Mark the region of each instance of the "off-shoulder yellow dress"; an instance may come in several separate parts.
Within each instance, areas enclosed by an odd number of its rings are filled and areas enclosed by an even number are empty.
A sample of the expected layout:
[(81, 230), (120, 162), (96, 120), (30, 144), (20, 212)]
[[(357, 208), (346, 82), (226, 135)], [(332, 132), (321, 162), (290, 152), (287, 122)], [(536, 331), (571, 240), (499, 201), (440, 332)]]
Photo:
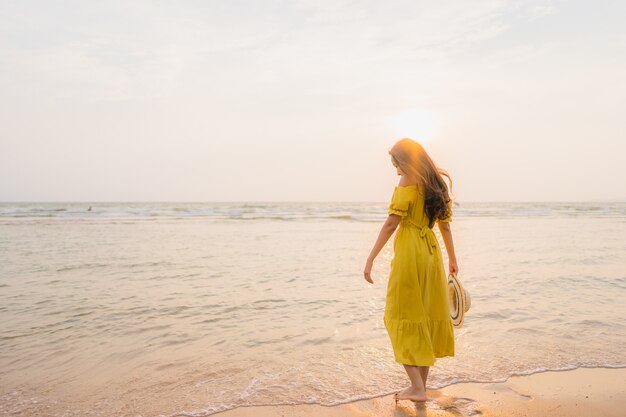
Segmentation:
[[(388, 283), (384, 316), (384, 323), (390, 338), (396, 362), (403, 364), (418, 366), (433, 366), (437, 358), (454, 355), (454, 328), (450, 316), (447, 281), (441, 249), (432, 229), (428, 227), (428, 217), (424, 210), (424, 195), (420, 185), (395, 186), (387, 214), (395, 214), (402, 217), (393, 241), (393, 255)], [(450, 217), (442, 221), (451, 221)]]

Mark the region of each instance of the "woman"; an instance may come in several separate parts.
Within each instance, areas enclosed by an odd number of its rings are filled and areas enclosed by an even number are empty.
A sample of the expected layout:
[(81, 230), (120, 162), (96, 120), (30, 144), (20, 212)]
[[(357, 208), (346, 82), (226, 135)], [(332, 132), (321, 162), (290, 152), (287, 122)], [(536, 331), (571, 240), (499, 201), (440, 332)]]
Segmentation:
[(411, 139), (405, 138), (398, 141), (390, 150), (391, 160), (401, 178), (393, 193), (388, 209), (388, 217), (368, 258), (364, 272), (365, 279), (372, 284), (371, 272), (374, 260), (393, 233), (397, 230), (393, 243), (394, 254), (392, 259), (386, 297), (384, 323), (390, 338), (396, 362), (403, 364), (411, 383), (407, 388), (395, 394), (396, 404), (399, 399), (409, 399), (416, 402), (426, 402), (426, 383), (430, 366), (434, 365), (437, 357), (454, 356), (454, 328), (450, 316), (447, 281), (443, 263), (442, 253), (432, 228), (437, 223), (449, 257), (449, 273), (458, 274), (458, 269), (450, 226), (451, 218), (451, 199), (443, 175), (451, 182), (449, 175), (437, 167), (421, 145)]

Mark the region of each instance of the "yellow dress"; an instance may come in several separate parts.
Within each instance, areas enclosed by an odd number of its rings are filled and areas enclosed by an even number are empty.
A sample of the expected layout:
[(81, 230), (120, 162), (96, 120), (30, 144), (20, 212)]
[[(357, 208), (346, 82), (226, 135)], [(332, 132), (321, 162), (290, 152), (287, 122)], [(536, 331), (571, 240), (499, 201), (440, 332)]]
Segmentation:
[[(454, 328), (450, 317), (447, 278), (444, 268), (442, 253), (433, 230), (428, 227), (428, 217), (424, 210), (424, 197), (420, 185), (395, 186), (387, 214), (398, 214), (402, 219), (393, 240), (393, 255), (387, 289), (384, 317), (384, 323), (390, 338), (396, 363), (418, 366), (432, 366), (439, 357), (454, 356)], [(442, 221), (451, 221), (450, 217)]]

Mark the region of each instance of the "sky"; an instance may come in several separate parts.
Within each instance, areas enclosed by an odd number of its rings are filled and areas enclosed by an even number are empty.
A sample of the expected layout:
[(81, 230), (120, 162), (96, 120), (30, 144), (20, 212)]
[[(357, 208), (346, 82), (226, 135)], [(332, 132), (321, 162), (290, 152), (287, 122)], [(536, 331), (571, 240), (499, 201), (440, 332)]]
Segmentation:
[(407, 136), (421, 143), (438, 165), (452, 175), (452, 196), (458, 201), (626, 201), (626, 24), (626, 2), (620, 1), (347, 1), (338, 0), (252, 1), (18, 1), (0, 0), (0, 201), (387, 201), (399, 179), (387, 153), (396, 141)]

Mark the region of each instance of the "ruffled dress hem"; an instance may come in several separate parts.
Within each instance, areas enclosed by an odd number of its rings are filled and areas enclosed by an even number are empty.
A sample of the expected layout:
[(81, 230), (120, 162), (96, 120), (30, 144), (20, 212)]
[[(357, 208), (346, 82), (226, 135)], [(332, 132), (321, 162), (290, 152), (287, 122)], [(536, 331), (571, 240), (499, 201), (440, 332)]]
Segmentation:
[(392, 345), (396, 347), (394, 350), (394, 357), (396, 362), (403, 364), (415, 366), (433, 366), (438, 358), (455, 355), (454, 346), (454, 328), (450, 319), (437, 320), (426, 318), (422, 321), (402, 320), (389, 319), (384, 316), (384, 323), (392, 342)]

